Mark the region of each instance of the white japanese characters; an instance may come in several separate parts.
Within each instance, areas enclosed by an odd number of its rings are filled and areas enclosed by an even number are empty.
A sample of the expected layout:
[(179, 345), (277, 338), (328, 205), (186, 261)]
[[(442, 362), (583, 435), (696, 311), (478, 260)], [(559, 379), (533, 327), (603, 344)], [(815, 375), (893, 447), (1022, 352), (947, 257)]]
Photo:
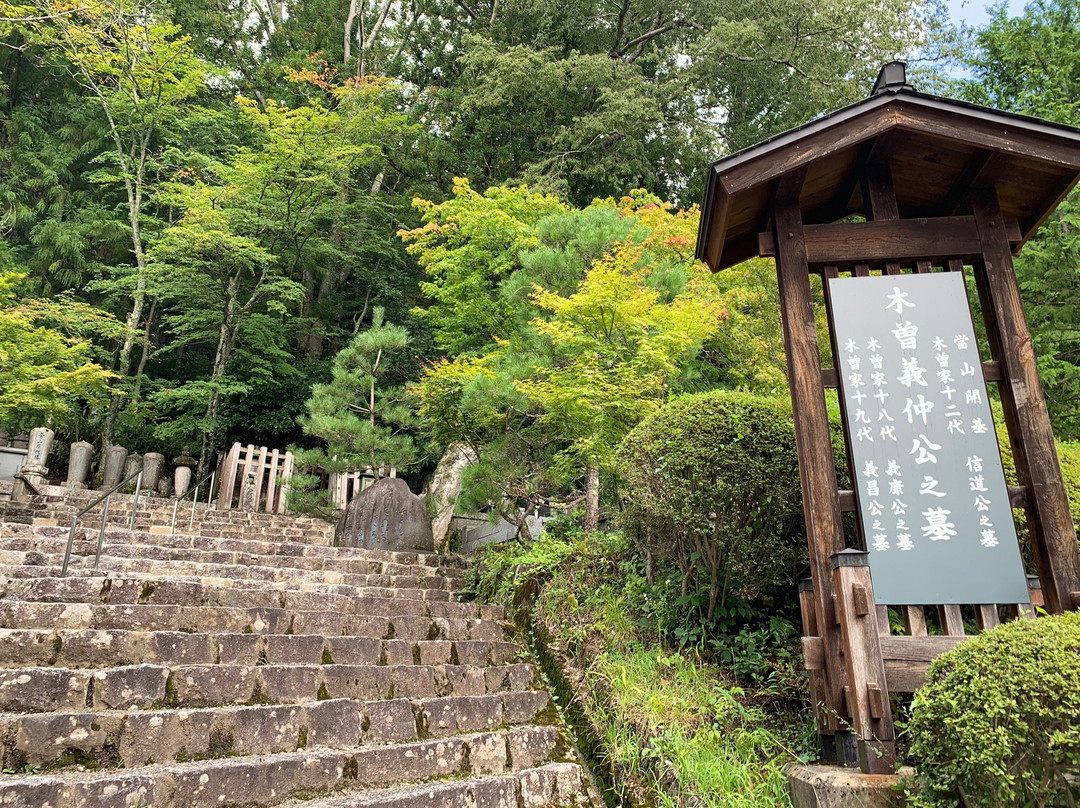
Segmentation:
[[(957, 557), (954, 576), (968, 573), (959, 559), (1016, 547), (1015, 532), (983, 376), (978, 371), (982, 364), (961, 277), (950, 272), (924, 275), (831, 279), (833, 323), (840, 353), (837, 362), (844, 411), (854, 466), (853, 479), (877, 597), (880, 579), (888, 591), (896, 569), (909, 569), (902, 559), (939, 558), (942, 551)], [(1018, 548), (1002, 557), (1021, 570)], [(942, 290), (946, 286), (955, 297), (950, 302)], [(936, 601), (877, 600), (891, 603)], [(838, 304), (837, 288), (846, 294)]]

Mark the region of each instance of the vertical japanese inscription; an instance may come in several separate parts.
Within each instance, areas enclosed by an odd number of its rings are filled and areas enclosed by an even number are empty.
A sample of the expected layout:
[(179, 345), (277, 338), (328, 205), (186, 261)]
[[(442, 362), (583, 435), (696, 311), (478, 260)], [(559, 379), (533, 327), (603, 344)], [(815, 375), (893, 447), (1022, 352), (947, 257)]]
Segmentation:
[(859, 515), (867, 543), (876, 602), (889, 604), (1010, 603), (1029, 602), (1029, 597), (963, 277), (950, 273), (829, 279), (830, 302), (839, 355), (837, 361), (845, 417), (849, 432)]

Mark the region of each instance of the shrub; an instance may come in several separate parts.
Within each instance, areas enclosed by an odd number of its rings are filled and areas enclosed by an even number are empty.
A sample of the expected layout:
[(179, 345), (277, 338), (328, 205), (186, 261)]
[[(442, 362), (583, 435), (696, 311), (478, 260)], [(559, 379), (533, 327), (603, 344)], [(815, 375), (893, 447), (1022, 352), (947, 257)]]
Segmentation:
[[(1056, 441), (1056, 447), (1060, 465), (1074, 523), (1080, 533), (1080, 442), (1072, 441)], [(1006, 479), (1009, 485), (1017, 485), (1015, 465), (1006, 428), (999, 407), (995, 407), (995, 423)], [(1016, 512), (1018, 530), (1022, 538), (1026, 538), (1026, 513)]]
[(776, 591), (778, 587), (793, 589), (794, 580), (807, 564), (798, 464), (790, 406), (784, 401), (728, 391), (716, 391), (676, 399), (645, 420), (629, 434), (620, 448), (619, 458), (625, 504), (620, 524), (644, 552), (674, 566), (681, 573), (680, 592), (685, 599), (701, 592), (699, 606), (706, 621), (713, 622), (718, 610), (727, 609), (730, 594), (749, 600)]
[(955, 806), (958, 801), (970, 808), (1007, 808), (1011, 806), (1075, 806), (1080, 785), (1066, 781), (1066, 774), (1080, 771), (1080, 613), (1012, 622), (967, 641), (934, 661), (929, 670), (926, 685), (915, 694), (912, 707), (910, 754), (918, 763), (919, 776), (908, 784), (909, 794), (916, 806)]

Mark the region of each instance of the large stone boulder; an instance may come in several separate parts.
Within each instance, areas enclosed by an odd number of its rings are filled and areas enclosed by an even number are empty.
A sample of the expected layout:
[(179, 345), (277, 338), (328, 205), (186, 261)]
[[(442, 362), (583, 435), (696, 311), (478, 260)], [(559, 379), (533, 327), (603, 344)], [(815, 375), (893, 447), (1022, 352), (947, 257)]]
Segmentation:
[(411, 492), (403, 480), (396, 478), (383, 478), (366, 489), (348, 505), (336, 528), (334, 545), (396, 551), (434, 551), (434, 546), (430, 520), (423, 500)]
[(463, 473), (466, 467), (476, 462), (476, 455), (466, 444), (454, 442), (448, 446), (436, 469), (430, 485), (427, 499), (431, 504), (433, 541), (438, 552), (445, 553), (449, 551), (449, 530), (456, 503), (461, 490)]

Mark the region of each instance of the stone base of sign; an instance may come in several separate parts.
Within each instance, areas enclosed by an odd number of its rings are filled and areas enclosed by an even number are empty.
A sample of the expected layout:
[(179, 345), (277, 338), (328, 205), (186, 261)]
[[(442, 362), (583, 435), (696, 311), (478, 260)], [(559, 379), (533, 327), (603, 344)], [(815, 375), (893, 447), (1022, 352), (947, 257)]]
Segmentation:
[(873, 775), (865, 774), (856, 769), (847, 769), (836, 766), (793, 764), (786, 768), (788, 790), (794, 808), (904, 808), (906, 802), (899, 784), (904, 774), (911, 774), (912, 770), (906, 769), (895, 775)]

